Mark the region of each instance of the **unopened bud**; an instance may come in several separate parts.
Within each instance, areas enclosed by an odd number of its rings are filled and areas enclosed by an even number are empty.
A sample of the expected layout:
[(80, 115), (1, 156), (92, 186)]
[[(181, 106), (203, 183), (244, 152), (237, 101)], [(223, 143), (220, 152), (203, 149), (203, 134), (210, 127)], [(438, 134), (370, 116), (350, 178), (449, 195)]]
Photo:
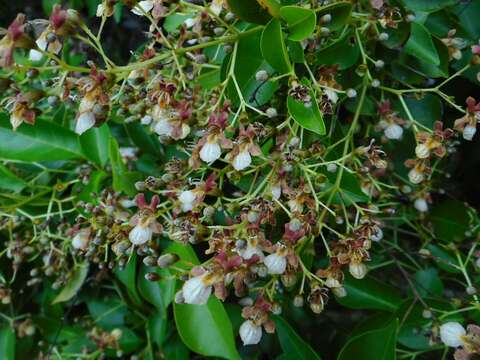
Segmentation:
[(161, 268), (166, 268), (170, 266), (175, 263), (178, 259), (178, 256), (174, 254), (168, 253), (169, 254), (164, 254), (159, 257), (157, 261), (157, 265)]

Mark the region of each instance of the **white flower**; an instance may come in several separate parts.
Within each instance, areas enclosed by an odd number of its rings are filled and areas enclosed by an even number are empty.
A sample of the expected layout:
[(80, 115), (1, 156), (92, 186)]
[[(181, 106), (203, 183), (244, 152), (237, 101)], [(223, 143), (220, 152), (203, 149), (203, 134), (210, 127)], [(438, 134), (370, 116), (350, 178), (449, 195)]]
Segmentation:
[(77, 249), (81, 249), (83, 250), (87, 248), (89, 240), (89, 233), (85, 231), (80, 231), (74, 236), (72, 240), (72, 244), (73, 248)]
[(335, 296), (340, 297), (338, 298), (344, 297), (348, 294), (347, 293), (346, 289), (342, 286), (338, 287), (335, 287), (331, 289)]
[(461, 337), (465, 335), (466, 331), (460, 323), (456, 322), (448, 322), (441, 325), (440, 330), (440, 337), (442, 342), (446, 345), (450, 347), (460, 347), (463, 343)]
[(205, 281), (205, 274), (198, 276), (194, 277), (185, 282), (182, 289), (184, 299), (186, 304), (194, 304), (201, 305), (207, 303), (209, 297), (212, 291), (212, 287), (207, 283)]
[(98, 5), (96, 11), (96, 16), (98, 17), (102, 17), (104, 13), (105, 9), (104, 5), (102, 4), (104, 3), (102, 3)]
[(254, 255), (258, 256), (260, 260), (264, 260), (264, 255), (262, 251), (257, 247), (259, 246), (252, 246), (249, 242), (246, 247), (238, 252), (243, 259), (247, 260), (251, 259)]
[(170, 136), (173, 130), (173, 128), (169, 121), (166, 119), (162, 118), (155, 124), (154, 129), (153, 129), (156, 134), (160, 136), (164, 135), (165, 136)]
[(286, 256), (282, 256), (276, 253), (267, 256), (264, 260), (264, 264), (267, 268), (269, 274), (282, 274), (286, 271), (287, 261), (285, 257)]
[(271, 188), (271, 193), (273, 198), (277, 200), (280, 199), (282, 191), (281, 186), (277, 184), (278, 185), (273, 185)]
[(215, 161), (220, 158), (221, 154), (221, 150), (220, 145), (216, 142), (209, 142), (207, 141), (203, 146), (201, 150), (200, 151), (200, 159), (209, 164), (213, 163)]
[(378, 242), (383, 239), (383, 231), (380, 227), (376, 226), (373, 229), (372, 233), (370, 236), (370, 240), (376, 242)]
[(258, 326), (254, 324), (251, 320), (245, 320), (240, 327), (239, 332), (243, 345), (252, 345), (257, 344), (260, 342), (262, 335), (262, 331), (261, 326)]
[(429, 157), (430, 153), (430, 151), (428, 147), (424, 144), (418, 144), (415, 149), (415, 153), (418, 158), (423, 159)]
[(48, 44), (48, 42), (46, 38), (46, 32), (45, 35), (43, 34), (36, 40), (36, 44), (39, 49), (45, 51), (46, 51)]
[(210, 10), (216, 15), (218, 16), (221, 12), (223, 8), (223, 0), (213, 0), (210, 6)]
[(424, 174), (419, 172), (414, 168), (409, 171), (408, 175), (410, 182), (414, 183), (412, 184), (417, 184), (421, 183), (424, 179)]
[(357, 279), (361, 279), (364, 278), (367, 272), (367, 268), (366, 265), (361, 262), (350, 262), (349, 267), (349, 271), (352, 276)]
[(29, 53), (29, 59), (32, 61), (40, 61), (43, 57), (43, 53), (37, 50), (33, 49), (31, 49)]
[(401, 138), (403, 134), (403, 129), (400, 125), (396, 124), (389, 124), (384, 130), (384, 132), (385, 136), (389, 139), (396, 140), (401, 139)]
[(187, 212), (193, 209), (193, 206), (196, 199), (196, 197), (193, 191), (187, 190), (185, 191), (184, 191), (180, 194), (179, 198), (180, 204), (181, 202), (182, 211)]
[(428, 210), (428, 204), (426, 200), (422, 198), (418, 198), (414, 201), (414, 205), (415, 209), (419, 211), (420, 212), (427, 212)]
[(153, 9), (154, 5), (154, 1), (152, 0), (144, 0), (146, 1), (141, 1), (136, 4), (134, 8), (131, 9), (132, 13), (133, 13), (136, 15), (143, 16), (145, 12), (146, 13), (147, 13)]
[(77, 120), (76, 126), (75, 128), (75, 132), (80, 135), (91, 128), (95, 125), (95, 117), (93, 113), (94, 112), (87, 111), (89, 112), (82, 113)]
[(185, 20), (184, 23), (187, 28), (190, 28), (194, 26), (198, 21), (196, 18), (189, 18)]
[(287, 202), (287, 203), (289, 207), (290, 211), (295, 212), (303, 212), (304, 207), (303, 204), (298, 201), (296, 200), (298, 199), (292, 199)]
[(151, 240), (153, 233), (151, 227), (147, 225), (149, 224), (142, 223), (141, 221), (130, 231), (129, 235), (129, 239), (133, 245), (141, 245)]
[(476, 133), (477, 130), (476, 127), (469, 125), (467, 125), (463, 130), (463, 138), (466, 140), (471, 141)]
[(232, 164), (235, 170), (240, 171), (246, 168), (250, 165), (252, 161), (250, 153), (246, 150), (245, 150), (243, 151), (242, 151), (234, 157)]
[(332, 89), (328, 88), (327, 87), (324, 91), (325, 94), (330, 101), (335, 104), (338, 100), (338, 96), (337, 92)]
[(79, 106), (79, 113), (81, 113), (90, 112), (94, 107), (96, 102), (92, 99), (86, 96), (82, 98), (82, 99)]

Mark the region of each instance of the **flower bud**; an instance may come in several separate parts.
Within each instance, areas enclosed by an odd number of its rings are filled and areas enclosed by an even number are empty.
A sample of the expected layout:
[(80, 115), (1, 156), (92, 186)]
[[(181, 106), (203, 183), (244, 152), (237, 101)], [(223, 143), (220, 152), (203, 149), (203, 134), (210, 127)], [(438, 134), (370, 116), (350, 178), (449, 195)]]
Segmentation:
[(129, 235), (129, 239), (133, 245), (141, 245), (146, 243), (151, 240), (152, 236), (153, 236), (153, 232), (151, 228), (148, 224), (144, 224), (140, 221), (130, 232)]
[(427, 201), (423, 198), (417, 198), (414, 202), (414, 208), (420, 212), (427, 212), (428, 210), (428, 205)]
[(154, 272), (150, 272), (145, 274), (145, 279), (152, 282), (159, 281), (161, 277), (160, 276), (158, 273)]
[(450, 347), (460, 347), (463, 343), (461, 337), (465, 335), (466, 331), (460, 323), (456, 322), (448, 322), (441, 325), (440, 330), (440, 337), (442, 342), (446, 345)]
[(357, 96), (357, 91), (354, 89), (348, 89), (346, 92), (347, 97), (352, 98), (353, 98)]
[(424, 179), (424, 174), (419, 172), (414, 168), (409, 171), (408, 175), (410, 182), (414, 183), (412, 184), (417, 184), (421, 183)]
[(323, 15), (320, 19), (320, 23), (322, 24), (326, 24), (330, 23), (332, 19), (332, 15), (330, 14), (327, 14)]
[(329, 163), (327, 166), (327, 171), (333, 173), (335, 173), (337, 170), (338, 166), (334, 163)]
[(255, 75), (257, 81), (262, 82), (268, 80), (268, 73), (264, 70), (259, 70)]
[(303, 307), (304, 303), (304, 299), (302, 295), (299, 294), (295, 296), (293, 300), (293, 305), (296, 307)]
[(187, 212), (193, 209), (193, 206), (196, 199), (196, 197), (193, 191), (187, 190), (185, 191), (184, 191), (180, 194), (179, 198), (180, 204), (181, 202), (182, 211)]
[(72, 244), (73, 248), (78, 249), (84, 250), (88, 247), (89, 239), (89, 235), (87, 231), (80, 231), (74, 236), (72, 240)]
[(169, 254), (164, 254), (159, 257), (157, 261), (157, 265), (161, 268), (166, 268), (170, 266), (178, 260), (178, 256), (177, 255), (168, 253)]
[(345, 287), (341, 286), (342, 287), (335, 287), (331, 289), (334, 295), (339, 298), (344, 297), (347, 295), (347, 291), (346, 291)]
[(260, 342), (262, 335), (262, 331), (261, 327), (256, 325), (250, 320), (245, 320), (240, 327), (239, 332), (243, 345), (252, 345), (257, 344)]
[(147, 266), (151, 267), (156, 265), (157, 259), (153, 256), (148, 256), (143, 259), (143, 263)]
[(271, 107), (266, 110), (266, 114), (269, 118), (273, 118), (277, 116), (277, 110), (275, 108)]
[(380, 33), (378, 37), (379, 41), (387, 41), (389, 39), (389, 35), (387, 33), (383, 32), (381, 33)]

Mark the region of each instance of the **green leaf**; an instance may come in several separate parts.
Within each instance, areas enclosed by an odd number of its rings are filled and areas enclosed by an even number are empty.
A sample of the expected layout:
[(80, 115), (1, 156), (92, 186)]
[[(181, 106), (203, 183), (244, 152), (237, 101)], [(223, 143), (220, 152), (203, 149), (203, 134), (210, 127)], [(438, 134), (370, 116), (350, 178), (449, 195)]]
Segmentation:
[(341, 29), (349, 20), (351, 15), (352, 9), (352, 4), (349, 2), (337, 2), (320, 8), (317, 13), (317, 18), (321, 18), (323, 16), (327, 14), (331, 14), (331, 21), (328, 23), (320, 25), (333, 31)]
[(0, 113), (0, 158), (7, 159), (29, 161), (48, 161), (72, 159), (85, 157), (82, 150), (78, 136), (73, 132), (54, 123), (38, 119), (34, 126), (23, 124), (14, 132), (5, 113)]
[[(138, 276), (138, 285), (140, 293), (142, 297), (161, 311), (165, 311), (172, 302), (175, 295), (175, 281), (171, 274), (168, 270), (155, 267), (150, 267), (142, 266)], [(157, 272), (160, 276), (160, 280), (155, 282), (146, 280), (144, 275), (149, 272)]]
[(227, 0), (228, 6), (231, 11), (241, 19), (250, 23), (260, 24), (264, 24), (268, 22), (271, 17), (260, 5), (256, 0)]
[(256, 0), (259, 5), (272, 16), (277, 18), (280, 17), (280, 10), (281, 6), (278, 0)]
[(150, 154), (158, 156), (160, 155), (160, 149), (158, 139), (154, 134), (150, 134), (146, 131), (144, 126), (137, 122), (134, 122), (126, 124), (125, 129), (128, 135), (135, 145), (142, 150)]
[(360, 56), (360, 51), (356, 42), (356, 39), (351, 34), (347, 34), (332, 44), (316, 53), (318, 65), (339, 65), (338, 70), (344, 70), (356, 64)]
[(236, 360), (240, 358), (235, 346), (235, 342), (231, 322), (221, 302), (212, 295), (205, 305), (173, 304), (175, 321), (179, 334), (186, 346), (195, 352), (205, 356), (223, 357), (223, 358)]
[[(258, 32), (251, 35), (244, 37), (238, 42), (237, 49), (237, 53), (235, 61), (234, 74), (244, 100), (249, 104), (255, 106), (261, 106), (269, 101), (278, 87), (278, 82), (261, 82), (256, 80), (256, 73), (261, 70), (265, 70), (270, 75), (274, 72), (273, 68), (263, 58), (260, 46), (261, 34)], [(229, 99), (237, 106), (239, 105), (239, 99), (237, 90), (232, 80), (230, 80), (227, 90)], [(231, 57), (224, 58), (224, 67), (230, 66)]]
[(415, 23), (411, 23), (411, 33), (409, 38), (405, 46), (405, 52), (421, 60), (434, 65), (439, 65), (440, 61), (438, 53), (431, 36), (429, 32), (423, 25)]
[(137, 257), (135, 252), (129, 259), (123, 270), (117, 266), (114, 271), (116, 276), (120, 281), (128, 290), (128, 292), (133, 302), (137, 305), (141, 305), (142, 301), (139, 295), (137, 288)]
[(25, 181), (17, 176), (13, 173), (6, 167), (0, 163), (0, 189), (15, 192), (20, 192), (28, 185)]
[(274, 318), (276, 326), (276, 332), (277, 332), (280, 344), (284, 353), (282, 359), (315, 360), (315, 359), (320, 360), (320, 358), (316, 352), (312, 349), (310, 345), (301, 338), (289, 324), (286, 320), (279, 316), (275, 316)]
[(112, 168), (113, 180), (113, 189), (116, 191), (121, 191), (133, 197), (137, 193), (134, 185), (135, 181), (139, 180), (138, 174), (128, 171), (125, 164), (124, 164), (120, 154), (117, 141), (111, 136), (110, 141), (109, 150), (110, 160)]
[(465, 238), (465, 233), (468, 229), (469, 225), (469, 216), (467, 208), (464, 203), (456, 200), (448, 200), (433, 208), (430, 214), (430, 219), (433, 225), (435, 235), (441, 240), (447, 242), (460, 241)]
[(476, 42), (480, 36), (480, 23), (478, 20), (478, 15), (480, 12), (480, 2), (476, 1), (469, 1), (464, 5), (451, 8), (457, 13), (458, 19), (458, 24), (469, 34), (472, 39)]
[(382, 327), (373, 328), (351, 338), (347, 342), (343, 347), (340, 352), (337, 359), (340, 360), (392, 360), (396, 359), (395, 349), (397, 326), (398, 328), (398, 321), (396, 318), (386, 326)]
[(273, 18), (265, 27), (262, 33), (261, 40), (261, 51), (266, 61), (276, 70), (281, 74), (289, 73), (291, 70), (291, 66), (286, 47), (283, 35), (280, 20)]
[(51, 14), (53, 7), (56, 4), (58, 4), (62, 1), (58, 0), (42, 0), (42, 8), (45, 14), (45, 15), (49, 16)]
[(51, 304), (61, 303), (59, 302), (65, 302), (71, 299), (75, 296), (82, 286), (87, 276), (89, 268), (88, 264), (82, 264), (78, 265), (74, 268), (66, 285), (55, 298)]
[(108, 330), (124, 325), (125, 321), (125, 318), (128, 313), (128, 309), (126, 305), (118, 298), (114, 298), (108, 297), (106, 298), (98, 298), (88, 299), (86, 302), (89, 312), (93, 320), (99, 325), (103, 328)]
[[(405, 102), (411, 113), (414, 119), (428, 128), (433, 129), (434, 122), (442, 119), (443, 113), (443, 105), (440, 99), (437, 95), (431, 94), (425, 94), (422, 98), (418, 99), (418, 98), (414, 96), (410, 97), (404, 97)], [(398, 107), (401, 111), (403, 118), (408, 118), (402, 107)]]
[(425, 297), (442, 296), (444, 289), (443, 283), (438, 274), (438, 271), (434, 268), (428, 268), (426, 269), (417, 271), (413, 277), (413, 282), (417, 291), (420, 296)]
[(288, 96), (287, 101), (287, 105), (290, 116), (302, 127), (315, 133), (323, 136), (326, 132), (325, 123), (324, 125), (323, 117), (319, 109), (314, 95), (311, 90), (310, 93), (312, 99), (310, 107), (306, 107), (303, 102), (298, 101), (291, 96)]
[(0, 330), (0, 359), (5, 360), (15, 360), (15, 334), (13, 329), (9, 327), (2, 327)]
[(459, 2), (456, 0), (401, 0), (405, 7), (410, 10), (422, 12), (432, 12), (437, 11), (447, 6), (456, 4)]
[(434, 260), (439, 268), (446, 271), (453, 273), (459, 273), (462, 271), (454, 266), (458, 266), (458, 261), (454, 257), (444, 250), (439, 246), (432, 244), (428, 244), (427, 247), (431, 254), (434, 258)]
[(396, 289), (373, 278), (369, 277), (359, 280), (355, 279), (350, 276), (346, 276), (344, 285), (348, 295), (344, 297), (336, 298), (337, 302), (347, 307), (355, 309), (366, 309), (383, 310), (391, 312), (395, 311), (398, 307), (402, 300)]
[[(178, 332), (182, 340), (187, 347), (193, 351), (202, 355), (207, 356), (222, 357), (228, 359), (241, 359), (236, 349), (234, 336), (231, 322), (223, 305), (215, 296), (210, 296), (206, 305), (199, 305), (181, 304), (173, 303), (175, 321)], [(191, 264), (198, 264), (199, 262), (191, 246), (173, 243), (165, 252), (177, 254), (184, 263)], [(201, 331), (198, 330), (201, 325)]]
[(309, 37), (314, 30), (316, 25), (316, 17), (315, 12), (309, 9), (304, 8), (296, 6), (283, 6), (280, 10), (280, 14), (282, 18), (286, 21), (288, 25), (289, 33), (288, 39), (294, 41), (301, 41)]
[(107, 124), (103, 124), (100, 128), (92, 128), (80, 136), (80, 141), (82, 148), (83, 152), (87, 158), (98, 165), (105, 166), (108, 160), (109, 150), (108, 146), (109, 146), (110, 131)]
[(206, 71), (202, 72), (196, 79), (196, 83), (197, 82), (201, 85), (203, 89), (207, 89), (205, 90), (211, 89), (219, 85), (221, 81), (220, 76), (220, 70), (218, 69), (213, 69), (215, 70)]
[(193, 14), (173, 13), (165, 18), (165, 20), (163, 24), (164, 29), (168, 32), (173, 32), (179, 28), (186, 20), (193, 17)]

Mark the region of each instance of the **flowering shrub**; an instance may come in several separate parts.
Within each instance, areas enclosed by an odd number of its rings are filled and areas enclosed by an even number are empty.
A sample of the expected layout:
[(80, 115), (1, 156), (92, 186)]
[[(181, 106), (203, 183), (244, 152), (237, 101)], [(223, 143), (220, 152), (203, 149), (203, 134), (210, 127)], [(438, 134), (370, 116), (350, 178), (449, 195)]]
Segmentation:
[[(477, 1), (378, 0), (336, 1), (306, 0), (107, 0), (87, 2), (91, 17), (86, 16), (82, 2), (43, 1), (49, 20), (18, 14), (6, 28), (0, 41), (0, 237), (2, 245), (0, 281), (1, 359), (135, 358), (318, 359), (469, 359), (480, 354), (480, 305), (477, 290), (480, 284), (479, 220), (474, 199), (463, 196), (461, 176), (454, 176), (475, 152), (464, 143), (475, 141), (480, 112), (478, 88), (480, 65), (480, 7)], [(141, 26), (141, 40), (127, 58), (113, 54), (127, 43), (107, 41), (117, 32), (139, 36), (121, 24)]]

